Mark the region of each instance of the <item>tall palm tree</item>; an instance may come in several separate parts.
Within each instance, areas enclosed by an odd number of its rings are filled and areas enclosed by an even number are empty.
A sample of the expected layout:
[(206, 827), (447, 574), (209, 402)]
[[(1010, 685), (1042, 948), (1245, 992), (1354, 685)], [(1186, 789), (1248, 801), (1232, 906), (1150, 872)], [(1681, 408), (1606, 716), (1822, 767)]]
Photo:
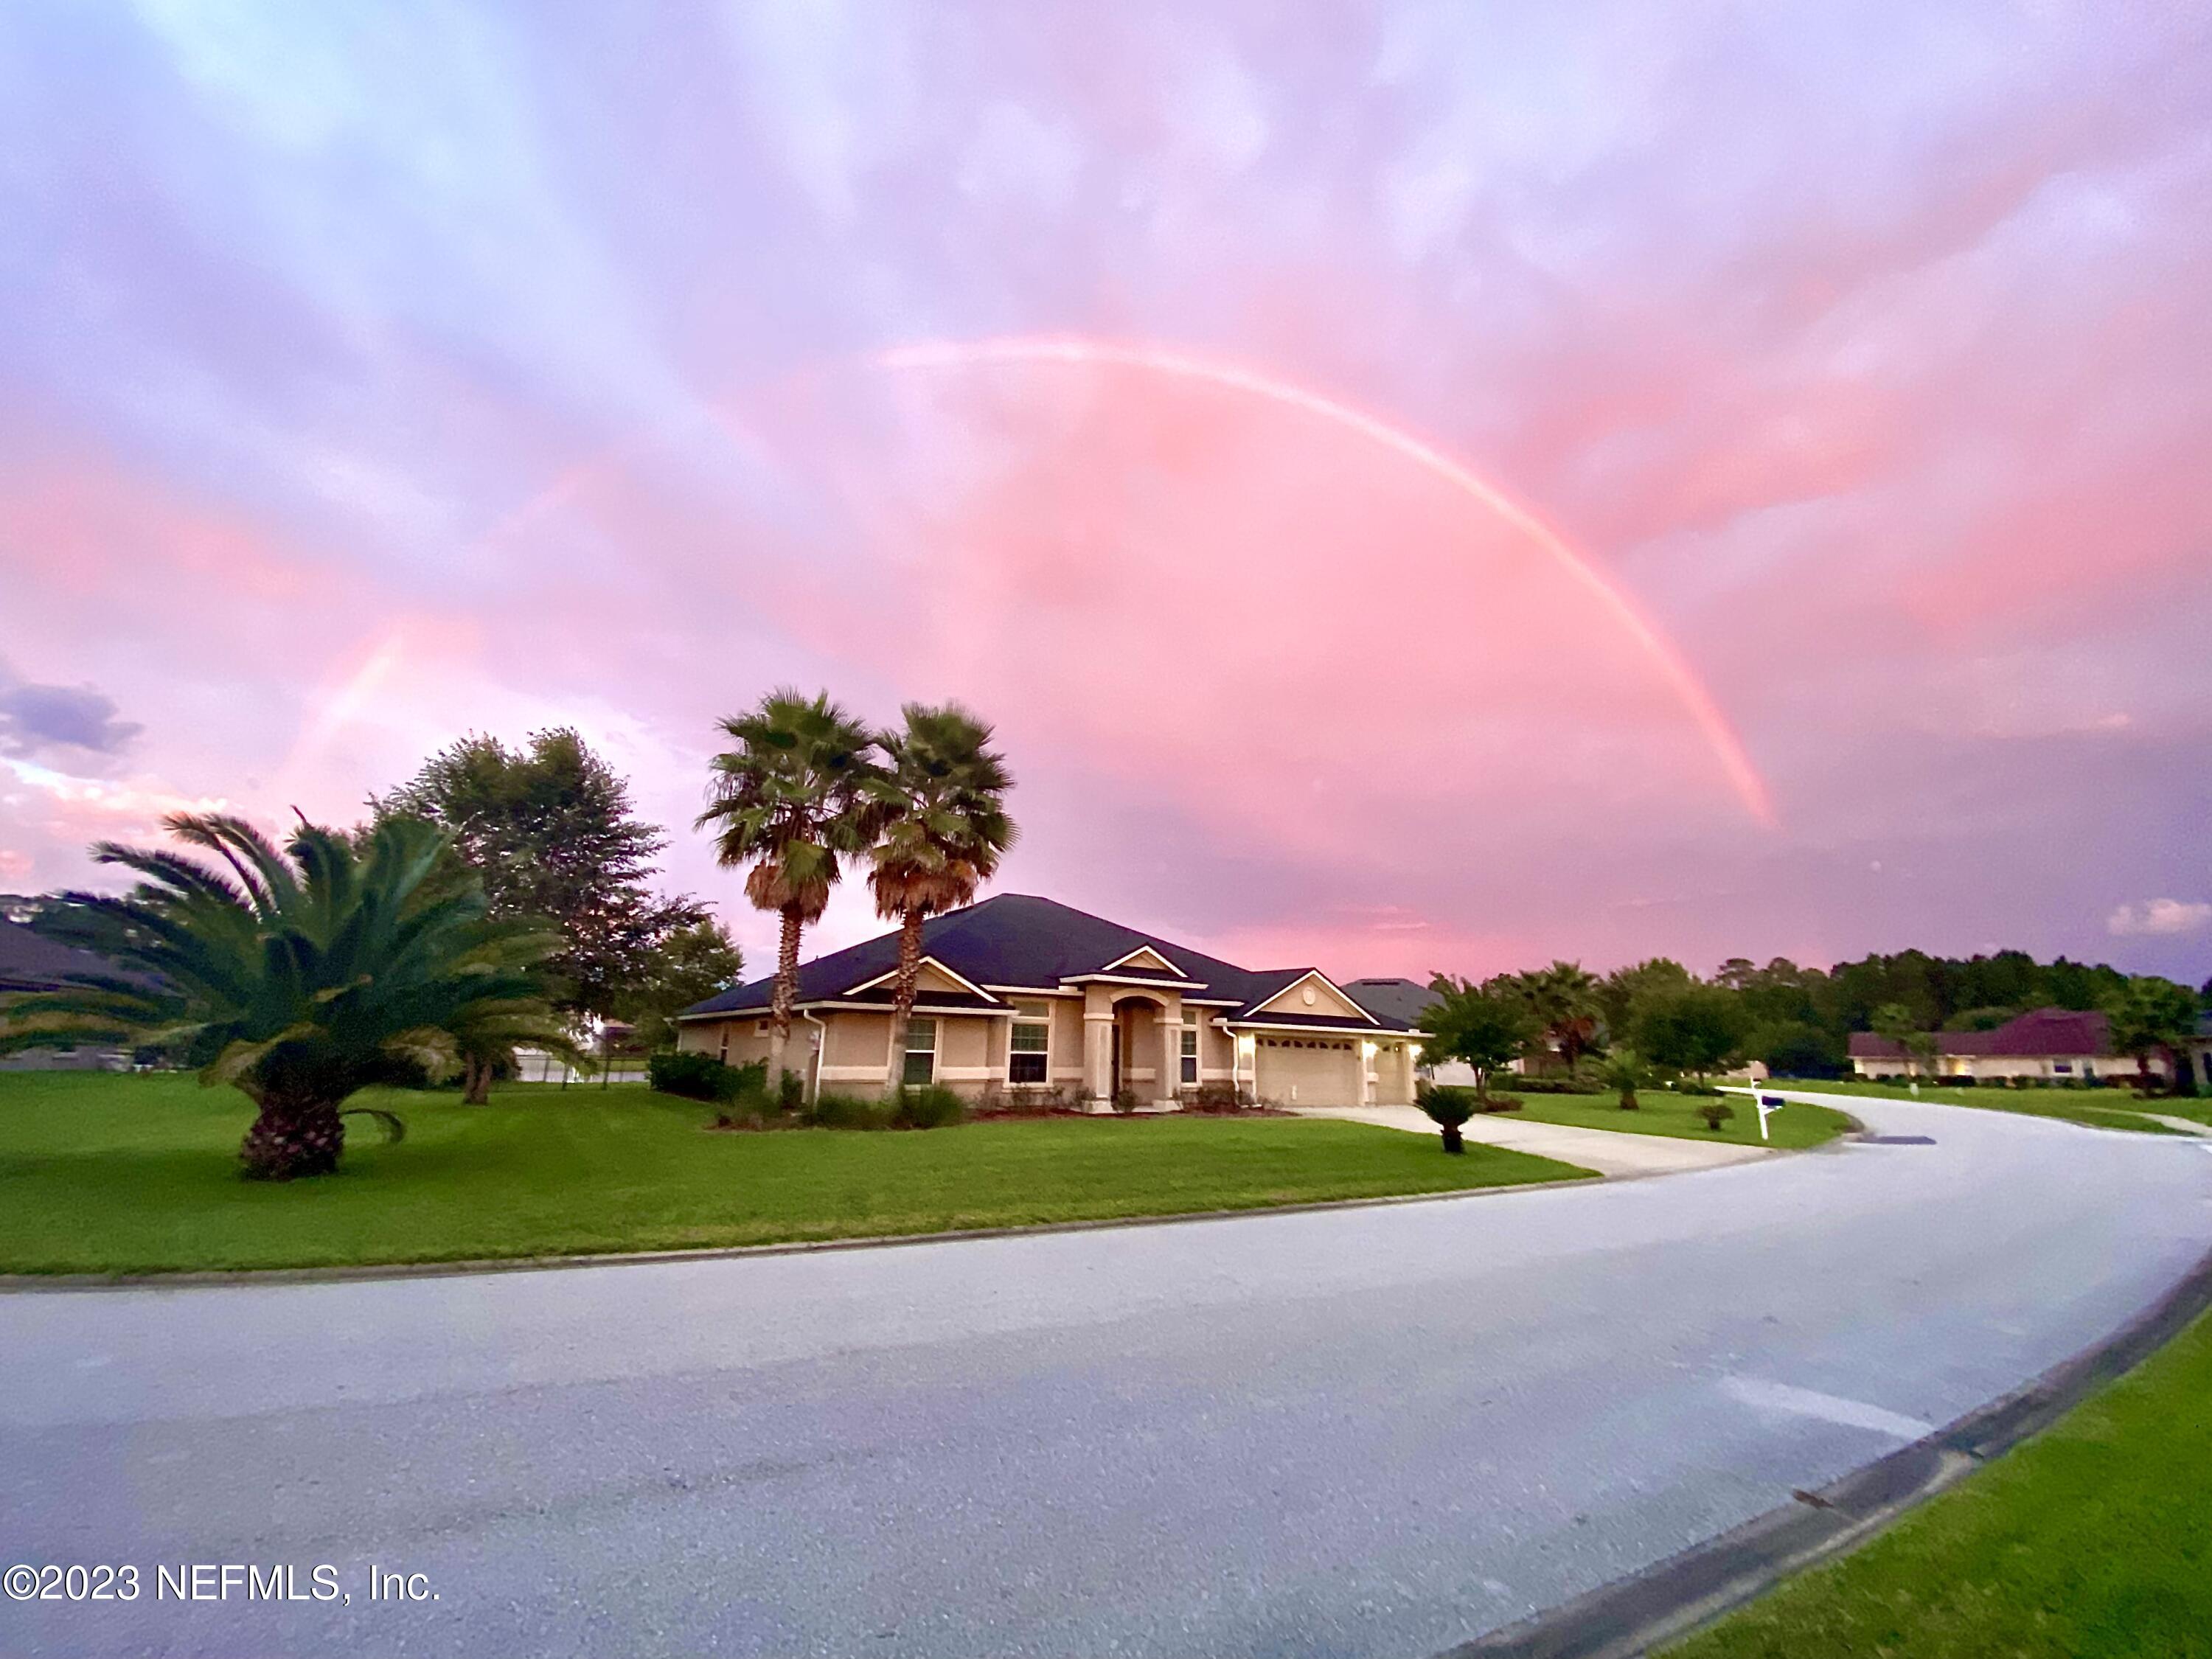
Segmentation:
[(819, 920), (841, 872), (841, 860), (866, 850), (882, 814), (872, 787), (882, 775), (872, 733), (823, 693), (810, 700), (791, 688), (778, 688), (748, 714), (723, 720), (720, 727), (737, 745), (713, 757), (709, 806), (698, 817), (697, 827), (717, 829), (717, 859), (726, 867), (749, 866), (744, 891), (755, 907), (780, 915), (781, 933), (771, 1007), (769, 1077), (782, 1078), (796, 993), (800, 939), (804, 927)]
[(933, 708), (911, 702), (902, 708), (903, 730), (884, 732), (878, 739), (890, 764), (872, 791), (880, 806), (879, 837), (872, 848), (869, 881), (879, 916), (899, 922), (899, 951), (894, 985), (890, 1054), (894, 1068), (902, 1061), (919, 974), (924, 922), (928, 916), (972, 902), (1018, 834), (1004, 806), (1013, 781), (1001, 756), (988, 746), (994, 730), (956, 703)]
[[(73, 893), (49, 931), (113, 963), (117, 971), (12, 1000), (0, 1020), (0, 1051), (85, 1041), (184, 1046), (201, 1065), (201, 1082), (236, 1085), (258, 1108), (240, 1152), (249, 1175), (279, 1180), (332, 1172), (343, 1149), (345, 1100), (364, 1086), (401, 1079), (414, 1066), (450, 1075), (464, 1054), (484, 1055), (523, 1042), (574, 1054), (536, 965), (562, 939), (526, 923), (489, 920), (482, 885), (471, 873), (456, 880), (445, 832), (415, 818), (386, 821), (358, 842), (303, 821), (281, 848), (237, 817), (177, 814), (164, 821), (180, 842), (218, 857), (229, 872), (177, 853), (98, 843), (94, 858), (135, 871), (143, 881), (125, 898)], [(394, 1135), (398, 1120), (373, 1110)]]

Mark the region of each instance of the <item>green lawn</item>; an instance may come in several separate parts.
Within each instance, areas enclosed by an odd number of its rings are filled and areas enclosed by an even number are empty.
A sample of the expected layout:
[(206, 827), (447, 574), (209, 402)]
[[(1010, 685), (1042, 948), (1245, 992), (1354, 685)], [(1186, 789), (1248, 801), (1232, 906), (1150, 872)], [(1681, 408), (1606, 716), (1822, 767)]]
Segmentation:
[(1485, 1146), (1446, 1158), (1434, 1140), (1347, 1122), (1280, 1118), (1051, 1119), (982, 1123), (922, 1133), (708, 1133), (704, 1109), (635, 1086), (504, 1089), (487, 1108), (465, 1108), (454, 1094), (376, 1091), (358, 1099), (400, 1111), (409, 1133), (398, 1146), (356, 1118), (338, 1176), (283, 1186), (240, 1180), (234, 1156), (251, 1110), (234, 1090), (200, 1088), (191, 1077), (0, 1073), (0, 1273), (129, 1272), (415, 1261), (733, 1245), (1135, 1216), (1508, 1185), (1585, 1175), (1562, 1164)]
[(2212, 1529), (2206, 1527), (2206, 1494), (2212, 1483), (2212, 1316), (2207, 1316), (2160, 1352), (2033, 1439), (1907, 1517), (1854, 1554), (1795, 1580), (1668, 1653), (1669, 1659), (2092, 1659), (2212, 1654)]
[[(1533, 1121), (1625, 1132), (1753, 1145), (1760, 1145), (1756, 1109), (1743, 1096), (1723, 1097), (1736, 1114), (1717, 1133), (1707, 1128), (1696, 1110), (1703, 1100), (1654, 1089), (1638, 1091), (1639, 1109), (1626, 1112), (1619, 1109), (1617, 1094), (1588, 1095), (1534, 1094), (1523, 1097), (1523, 1107), (1515, 1115)], [(1851, 1120), (1842, 1111), (1807, 1104), (1791, 1104), (1773, 1114), (1769, 1123), (1771, 1146), (1780, 1148), (1802, 1148), (1823, 1144), (1851, 1127)]]
[[(2063, 1120), (2096, 1127), (2159, 1133), (2179, 1133), (2142, 1116), (2144, 1110), (2204, 1119), (2203, 1100), (2187, 1098), (2137, 1101), (2130, 1090), (2116, 1087), (2086, 1090), (1956, 1088), (1923, 1083), (1918, 1097), (1926, 1101)], [(1856, 1079), (1835, 1081), (1778, 1080), (1772, 1087), (1888, 1098), (1911, 1098), (1906, 1085)]]

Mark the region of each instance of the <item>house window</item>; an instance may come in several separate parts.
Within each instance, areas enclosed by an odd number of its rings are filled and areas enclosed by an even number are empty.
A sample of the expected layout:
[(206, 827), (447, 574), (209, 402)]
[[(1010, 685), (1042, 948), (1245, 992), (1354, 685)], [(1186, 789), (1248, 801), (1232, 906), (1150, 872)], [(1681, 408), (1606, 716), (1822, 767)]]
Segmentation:
[(902, 1074), (902, 1084), (926, 1085), (934, 1082), (938, 1024), (934, 1018), (915, 1018), (909, 1020)]
[(726, 1064), (728, 1059), (729, 1040), (729, 1025), (726, 1023), (720, 1027), (720, 1043), (718, 1058), (723, 1063)]
[(2074, 1069), (2071, 1061), (2057, 1060), (2052, 1062), (2052, 1072), (2057, 1074), (2070, 1074)]
[(1048, 1081), (1049, 1006), (1031, 1003), (1017, 1005), (1009, 1041), (1008, 1082), (1016, 1085), (1041, 1085)]
[(1185, 1024), (1180, 1034), (1180, 1055), (1179, 1080), (1182, 1085), (1195, 1085), (1199, 1081), (1199, 1032), (1194, 1025)]

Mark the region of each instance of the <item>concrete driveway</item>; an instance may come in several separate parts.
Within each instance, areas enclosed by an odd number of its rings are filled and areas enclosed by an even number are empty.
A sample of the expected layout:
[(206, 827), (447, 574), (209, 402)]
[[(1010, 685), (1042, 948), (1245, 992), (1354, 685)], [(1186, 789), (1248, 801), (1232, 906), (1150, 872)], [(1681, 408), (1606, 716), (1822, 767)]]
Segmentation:
[[(1863, 1145), (1675, 1176), (1386, 1206), (817, 1255), (367, 1282), (0, 1295), (0, 1563), (133, 1563), (146, 1589), (131, 1603), (0, 1602), (5, 1655), (926, 1655), (1425, 1656), (1565, 1599), (1787, 1501), (2004, 1392), (2121, 1325), (2212, 1248), (2212, 1150), (2196, 1139), (2123, 1134), (1986, 1111), (1852, 1098), (1849, 1108), (1879, 1131), (1932, 1144)], [(291, 1565), (303, 1595), (325, 1563), (351, 1601), (156, 1601), (153, 1567)], [(369, 1601), (370, 1567), (407, 1575), (430, 1601)]]
[[(1767, 1149), (1733, 1143), (1610, 1131), (1526, 1120), (1511, 1114), (1486, 1114), (1470, 1120), (1463, 1127), (1464, 1138), (1563, 1161), (1609, 1177), (1672, 1173), (1757, 1161), (1772, 1155)], [(1376, 1106), (1349, 1108), (1297, 1108), (1300, 1115), (1337, 1118), (1437, 1137), (1437, 1127), (1414, 1107)]]

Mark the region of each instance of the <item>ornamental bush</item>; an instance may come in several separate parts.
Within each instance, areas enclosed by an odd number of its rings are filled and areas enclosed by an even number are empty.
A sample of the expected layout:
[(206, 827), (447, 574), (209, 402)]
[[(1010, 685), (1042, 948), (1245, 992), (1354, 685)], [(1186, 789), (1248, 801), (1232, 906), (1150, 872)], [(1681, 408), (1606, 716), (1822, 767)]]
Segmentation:
[(967, 1115), (965, 1104), (954, 1091), (941, 1085), (902, 1087), (895, 1096), (891, 1111), (892, 1127), (926, 1130), (962, 1123)]
[(647, 1064), (649, 1085), (654, 1091), (718, 1105), (727, 1105), (744, 1096), (765, 1093), (766, 1062), (740, 1067), (729, 1066), (713, 1055), (695, 1052), (669, 1051), (653, 1054)]

